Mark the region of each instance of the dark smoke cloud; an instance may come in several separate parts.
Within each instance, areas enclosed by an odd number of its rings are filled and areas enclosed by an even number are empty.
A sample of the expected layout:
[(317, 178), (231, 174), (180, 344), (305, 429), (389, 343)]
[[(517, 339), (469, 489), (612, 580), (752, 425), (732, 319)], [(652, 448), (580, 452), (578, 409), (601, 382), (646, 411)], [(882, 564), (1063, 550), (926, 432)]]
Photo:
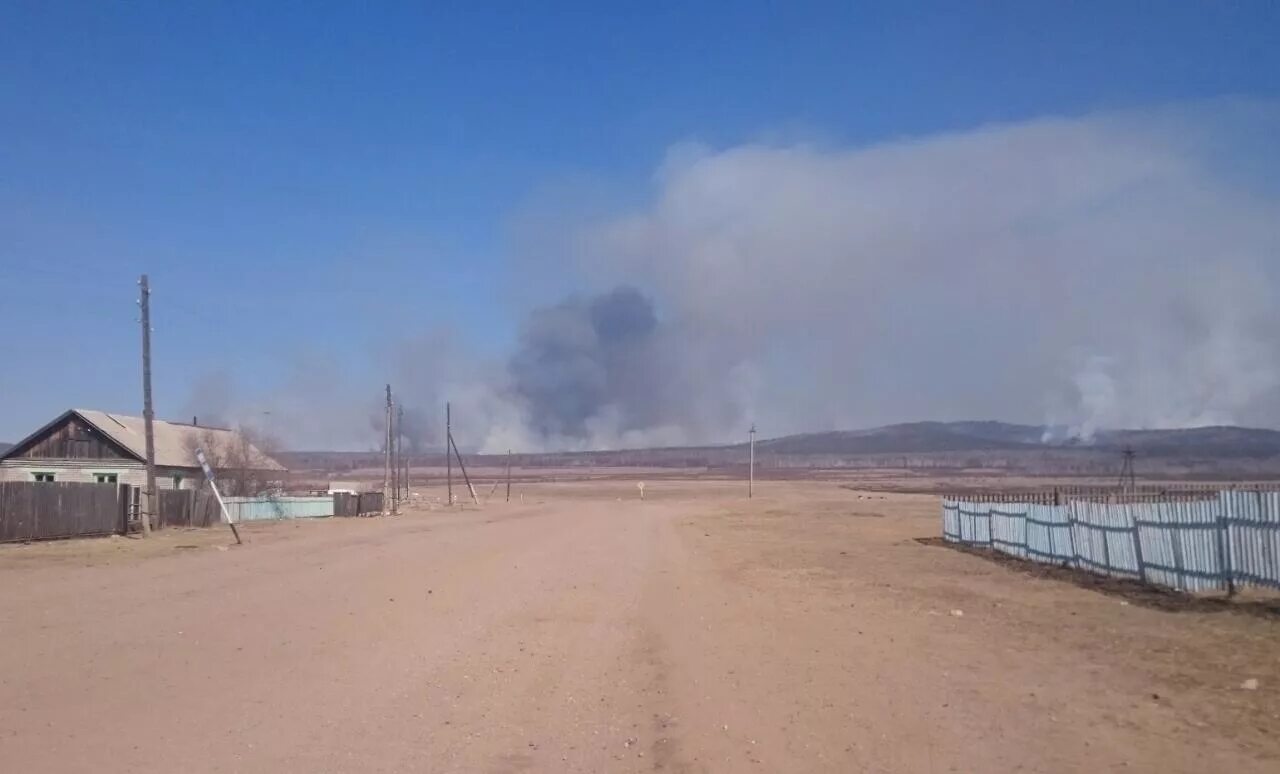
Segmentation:
[(190, 385), (188, 396), (181, 406), (181, 414), (171, 419), (178, 421), (189, 422), (193, 418), (197, 418), (202, 425), (217, 427), (229, 426), (233, 407), (236, 403), (234, 382), (227, 370), (213, 370), (197, 376)]
[(554, 306), (534, 311), (522, 327), (519, 350), (511, 357), (508, 369), (514, 394), (522, 403), (532, 431), (542, 438), (586, 438), (592, 433), (592, 422), (608, 415), (618, 431), (642, 430), (661, 420), (658, 351), (659, 323), (652, 302), (631, 286), (621, 286), (594, 298), (573, 297)]

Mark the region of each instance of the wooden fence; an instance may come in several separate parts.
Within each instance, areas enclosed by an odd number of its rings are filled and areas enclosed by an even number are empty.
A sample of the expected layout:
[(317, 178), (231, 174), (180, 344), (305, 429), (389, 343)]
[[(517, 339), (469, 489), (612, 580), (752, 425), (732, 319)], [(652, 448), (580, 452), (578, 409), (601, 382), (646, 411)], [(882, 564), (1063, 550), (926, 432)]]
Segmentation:
[[(127, 534), (131, 528), (138, 529), (139, 488), (127, 485), (61, 482), (0, 482), (0, 543), (49, 539)], [(205, 490), (160, 490), (153, 527), (211, 527), (221, 523), (221, 509), (212, 493)], [(383, 499), (381, 492), (358, 494), (334, 493), (333, 498), (333, 514), (337, 516), (356, 516), (381, 512)]]
[(218, 525), (221, 520), (221, 512), (217, 501), (211, 492), (203, 490), (159, 490), (156, 527), (206, 527)]
[(0, 486), (0, 542), (8, 542), (117, 534), (123, 534), (127, 529), (134, 487), (109, 484), (58, 482), (2, 482)]
[(339, 492), (333, 494), (334, 502), (334, 515), (352, 517), (372, 513), (381, 512), (383, 503), (383, 494), (379, 492), (352, 494)]

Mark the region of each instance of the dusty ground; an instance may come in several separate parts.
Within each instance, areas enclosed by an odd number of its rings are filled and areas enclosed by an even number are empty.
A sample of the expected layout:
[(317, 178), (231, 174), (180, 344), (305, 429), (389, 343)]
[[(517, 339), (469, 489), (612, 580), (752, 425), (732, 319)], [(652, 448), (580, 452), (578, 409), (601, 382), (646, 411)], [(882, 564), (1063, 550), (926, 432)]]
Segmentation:
[(227, 549), (228, 532), (167, 532), (147, 543), (121, 539), (0, 548), (0, 770), (16, 772), (679, 771), (734, 772), (1278, 771), (1280, 765), (1280, 626), (1274, 618), (1228, 612), (1159, 610), (915, 540), (938, 535), (938, 501), (925, 496), (861, 495), (830, 483), (763, 483), (748, 503), (736, 484), (651, 482), (641, 503), (631, 482), (521, 487), (525, 501), (464, 510), (419, 512), (392, 519), (339, 519), (249, 526), (247, 546)]

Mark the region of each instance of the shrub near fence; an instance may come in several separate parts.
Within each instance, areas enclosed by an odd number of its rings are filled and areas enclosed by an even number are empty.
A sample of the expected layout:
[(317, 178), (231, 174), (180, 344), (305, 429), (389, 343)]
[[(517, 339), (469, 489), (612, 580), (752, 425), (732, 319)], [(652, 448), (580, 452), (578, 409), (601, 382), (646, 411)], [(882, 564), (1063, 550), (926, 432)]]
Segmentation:
[(949, 499), (943, 500), (943, 531), (946, 541), (987, 547), (1024, 559), (1074, 567), (1112, 576), (1129, 578), (1186, 591), (1233, 590), (1239, 585), (1246, 584), (1280, 588), (1280, 492), (1227, 491), (1210, 500), (1111, 504), (1080, 500), (1061, 505), (1030, 503), (979, 503)]

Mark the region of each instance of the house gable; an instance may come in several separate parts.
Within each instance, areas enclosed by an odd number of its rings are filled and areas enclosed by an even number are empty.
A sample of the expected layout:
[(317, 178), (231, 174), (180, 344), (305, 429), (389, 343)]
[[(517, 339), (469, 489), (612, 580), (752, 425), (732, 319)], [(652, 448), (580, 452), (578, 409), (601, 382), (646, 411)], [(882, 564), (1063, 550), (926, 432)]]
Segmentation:
[(140, 458), (99, 430), (74, 411), (68, 411), (1, 455), (0, 459), (17, 460), (21, 459), (104, 460), (135, 461)]

